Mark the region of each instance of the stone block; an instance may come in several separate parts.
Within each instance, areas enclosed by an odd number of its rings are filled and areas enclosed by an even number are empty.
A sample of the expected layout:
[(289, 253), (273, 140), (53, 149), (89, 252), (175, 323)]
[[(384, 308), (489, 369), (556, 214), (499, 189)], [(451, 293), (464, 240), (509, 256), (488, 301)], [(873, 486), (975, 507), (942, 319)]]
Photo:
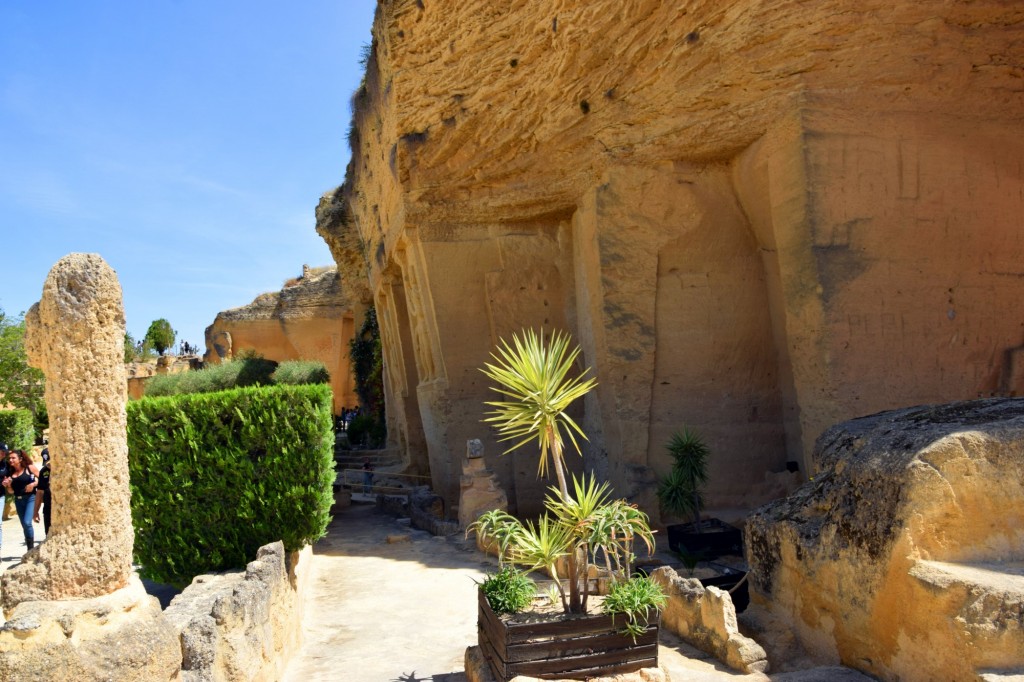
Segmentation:
[(792, 630), (807, 650), (819, 659), (840, 662), (882, 679), (975, 679), (980, 669), (1024, 667), (1024, 462), (1024, 400), (999, 398), (901, 409), (840, 423), (824, 432), (817, 441), (814, 457), (821, 467), (813, 480), (788, 497), (756, 510), (747, 520), (747, 556), (751, 569), (751, 598)]

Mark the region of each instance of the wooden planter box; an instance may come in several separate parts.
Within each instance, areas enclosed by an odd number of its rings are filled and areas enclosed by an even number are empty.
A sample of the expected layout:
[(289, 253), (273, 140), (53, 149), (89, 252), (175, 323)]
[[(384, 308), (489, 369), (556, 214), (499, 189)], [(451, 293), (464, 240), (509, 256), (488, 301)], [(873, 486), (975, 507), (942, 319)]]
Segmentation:
[(626, 622), (624, 616), (616, 616), (614, 624), (610, 615), (575, 615), (569, 618), (561, 614), (553, 615), (550, 621), (526, 623), (505, 623), (491, 608), (482, 592), (479, 590), (478, 636), (481, 649), (498, 681), (506, 682), (517, 675), (526, 675), (543, 679), (580, 679), (635, 671), (642, 668), (657, 667), (660, 614), (649, 621), (646, 631), (634, 640), (629, 636), (620, 633)]

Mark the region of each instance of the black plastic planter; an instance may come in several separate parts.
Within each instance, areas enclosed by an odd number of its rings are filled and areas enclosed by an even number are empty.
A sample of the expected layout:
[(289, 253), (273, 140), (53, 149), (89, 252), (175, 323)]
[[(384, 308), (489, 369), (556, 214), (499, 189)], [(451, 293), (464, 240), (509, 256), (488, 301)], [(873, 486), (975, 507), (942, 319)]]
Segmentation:
[(695, 532), (692, 524), (684, 524), (668, 525), (667, 530), (669, 546), (673, 552), (683, 552), (697, 557), (701, 560), (708, 560), (727, 555), (742, 556), (743, 550), (741, 530), (714, 518), (701, 520), (701, 532)]
[[(745, 573), (739, 572), (699, 579), (703, 587), (707, 587), (714, 586), (727, 592), (736, 586), (744, 578)], [(744, 581), (742, 585), (734, 592), (730, 595), (737, 613), (743, 612), (749, 604), (749, 599), (748, 582)]]

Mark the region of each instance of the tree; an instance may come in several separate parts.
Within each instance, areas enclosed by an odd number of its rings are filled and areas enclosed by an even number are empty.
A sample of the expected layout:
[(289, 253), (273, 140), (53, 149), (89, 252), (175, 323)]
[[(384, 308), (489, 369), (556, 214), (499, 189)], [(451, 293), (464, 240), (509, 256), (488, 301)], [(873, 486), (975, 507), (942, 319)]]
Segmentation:
[(166, 349), (173, 347), (176, 337), (176, 332), (165, 318), (161, 318), (152, 322), (148, 329), (144, 338), (144, 341), (157, 351), (159, 355), (163, 356)]
[(24, 347), (25, 326), (23, 314), (15, 318), (8, 317), (0, 308), (0, 403), (7, 403), (14, 407), (30, 410), (38, 422), (40, 416), (45, 414), (44, 393), (44, 374), (39, 370), (29, 366)]
[(350, 342), (350, 357), (355, 377), (355, 389), (364, 412), (373, 416), (383, 424), (385, 411), (383, 384), (383, 359), (379, 328), (375, 309), (371, 306), (367, 311), (362, 325), (359, 331)]

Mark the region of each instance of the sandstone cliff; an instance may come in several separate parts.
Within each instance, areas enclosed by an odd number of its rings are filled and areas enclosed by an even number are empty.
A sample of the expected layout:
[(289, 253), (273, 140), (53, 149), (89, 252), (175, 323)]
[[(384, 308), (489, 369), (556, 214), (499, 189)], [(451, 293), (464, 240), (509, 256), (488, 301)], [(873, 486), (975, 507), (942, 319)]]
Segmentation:
[(322, 361), (330, 373), (336, 414), (344, 406), (350, 407), (358, 404), (348, 357), (348, 348), (357, 324), (361, 324), (365, 306), (350, 296), (338, 276), (337, 268), (333, 267), (305, 268), (301, 277), (287, 281), (281, 291), (262, 294), (248, 305), (219, 313), (205, 333), (207, 350), (204, 360), (208, 363), (219, 363), (247, 350), (251, 350), (270, 360), (281, 361), (301, 359)]
[(760, 483), (793, 459), (812, 472), (811, 446), (821, 430), (840, 420), (891, 407), (1024, 391), (1022, 322), (1007, 311), (1024, 293), (1024, 6), (1000, 0), (945, 2), (706, 0), (562, 0), (444, 3), (428, 0), (391, 0), (379, 3), (365, 85), (356, 93), (352, 159), (345, 185), (329, 202), (336, 216), (319, 224), (347, 281), (367, 281), (378, 311), (387, 360), (390, 437), (413, 455), (423, 451), (436, 487), (451, 502), (457, 499), (460, 457), (468, 439), (480, 437), (514, 509), (536, 510), (547, 483), (535, 481), (532, 453), (497, 458), (502, 449), (479, 421), (488, 390), (478, 371), (498, 339), (529, 325), (573, 332), (600, 383), (582, 418), (590, 439), (584, 462), (654, 513), (653, 484), (671, 465), (663, 444), (684, 424), (699, 428), (712, 444), (710, 503), (748, 508), (770, 494)]

